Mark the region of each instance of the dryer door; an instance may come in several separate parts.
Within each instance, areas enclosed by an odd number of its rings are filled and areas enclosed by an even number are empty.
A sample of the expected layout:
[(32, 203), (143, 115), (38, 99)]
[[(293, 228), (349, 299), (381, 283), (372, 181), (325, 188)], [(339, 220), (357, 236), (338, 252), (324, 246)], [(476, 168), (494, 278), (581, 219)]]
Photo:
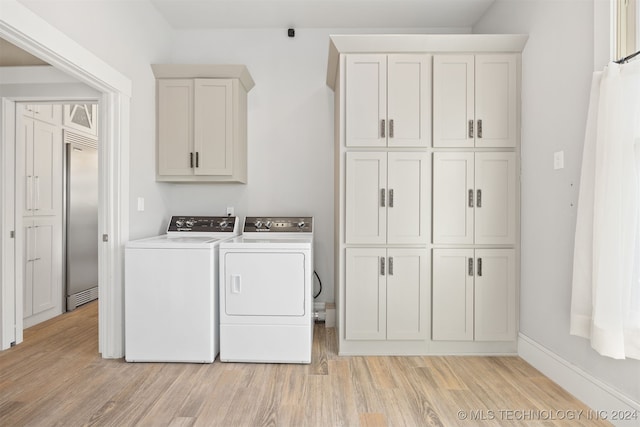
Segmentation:
[(269, 252), (227, 252), (225, 256), (225, 314), (231, 316), (305, 316), (305, 253)]

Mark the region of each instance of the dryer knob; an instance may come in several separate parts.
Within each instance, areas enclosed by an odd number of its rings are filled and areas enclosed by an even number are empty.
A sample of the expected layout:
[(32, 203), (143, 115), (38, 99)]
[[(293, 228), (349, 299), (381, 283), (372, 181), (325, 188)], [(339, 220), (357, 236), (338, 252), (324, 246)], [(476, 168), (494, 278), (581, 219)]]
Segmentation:
[(300, 221), (300, 223), (299, 221), (297, 225), (299, 229), (300, 227), (301, 229), (305, 227), (305, 225), (306, 225), (304, 221)]

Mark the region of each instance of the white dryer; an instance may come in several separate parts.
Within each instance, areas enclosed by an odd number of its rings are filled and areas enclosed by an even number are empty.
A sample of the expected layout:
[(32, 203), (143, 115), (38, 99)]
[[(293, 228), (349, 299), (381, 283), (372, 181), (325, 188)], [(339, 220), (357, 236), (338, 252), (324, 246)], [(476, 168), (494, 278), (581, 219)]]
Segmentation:
[(220, 360), (224, 362), (294, 363), (310, 363), (313, 334), (312, 296), (313, 278), (313, 217), (246, 217), (242, 235), (220, 244)]
[(219, 349), (218, 320), (218, 251), (220, 243), (239, 234), (240, 226), (236, 217), (173, 216), (164, 235), (128, 242), (125, 247), (125, 359), (129, 362), (183, 362), (210, 363), (214, 361)]

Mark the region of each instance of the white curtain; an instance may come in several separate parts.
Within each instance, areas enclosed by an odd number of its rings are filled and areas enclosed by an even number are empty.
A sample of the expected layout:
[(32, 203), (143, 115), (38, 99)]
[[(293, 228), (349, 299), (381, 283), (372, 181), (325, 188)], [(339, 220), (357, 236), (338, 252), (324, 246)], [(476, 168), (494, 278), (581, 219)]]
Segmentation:
[(584, 146), (580, 185), (574, 254), (570, 334), (590, 339), (592, 347), (600, 354), (618, 359), (629, 358), (640, 359), (640, 59), (624, 65), (611, 63), (601, 72), (594, 73)]

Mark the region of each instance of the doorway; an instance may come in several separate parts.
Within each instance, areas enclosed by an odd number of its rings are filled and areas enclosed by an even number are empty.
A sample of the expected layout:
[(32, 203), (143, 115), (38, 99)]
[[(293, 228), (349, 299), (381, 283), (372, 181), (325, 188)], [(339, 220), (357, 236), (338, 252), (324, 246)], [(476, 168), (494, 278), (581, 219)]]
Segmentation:
[[(129, 113), (131, 82), (94, 55), (45, 22), (25, 7), (16, 2), (8, 2), (3, 8), (3, 15), (0, 19), (0, 37), (12, 43), (99, 92), (100, 124), (99, 139), (104, 142), (99, 148), (99, 228), (102, 239), (99, 249), (99, 350), (103, 358), (120, 358), (124, 355), (123, 282), (123, 247), (128, 238), (128, 199), (129, 177), (128, 169)], [(20, 291), (15, 287), (15, 219), (10, 212), (13, 207), (3, 203), (0, 228), (0, 251), (2, 267), (0, 302), (2, 309), (0, 320), (0, 349), (22, 342), (22, 320), (15, 312), (16, 293)], [(4, 97), (0, 105), (1, 131), (0, 163), (3, 171), (0, 177), (0, 195), (3, 201), (13, 199), (13, 173), (10, 160), (13, 156), (11, 144), (15, 136), (7, 124), (15, 123), (15, 99)]]

